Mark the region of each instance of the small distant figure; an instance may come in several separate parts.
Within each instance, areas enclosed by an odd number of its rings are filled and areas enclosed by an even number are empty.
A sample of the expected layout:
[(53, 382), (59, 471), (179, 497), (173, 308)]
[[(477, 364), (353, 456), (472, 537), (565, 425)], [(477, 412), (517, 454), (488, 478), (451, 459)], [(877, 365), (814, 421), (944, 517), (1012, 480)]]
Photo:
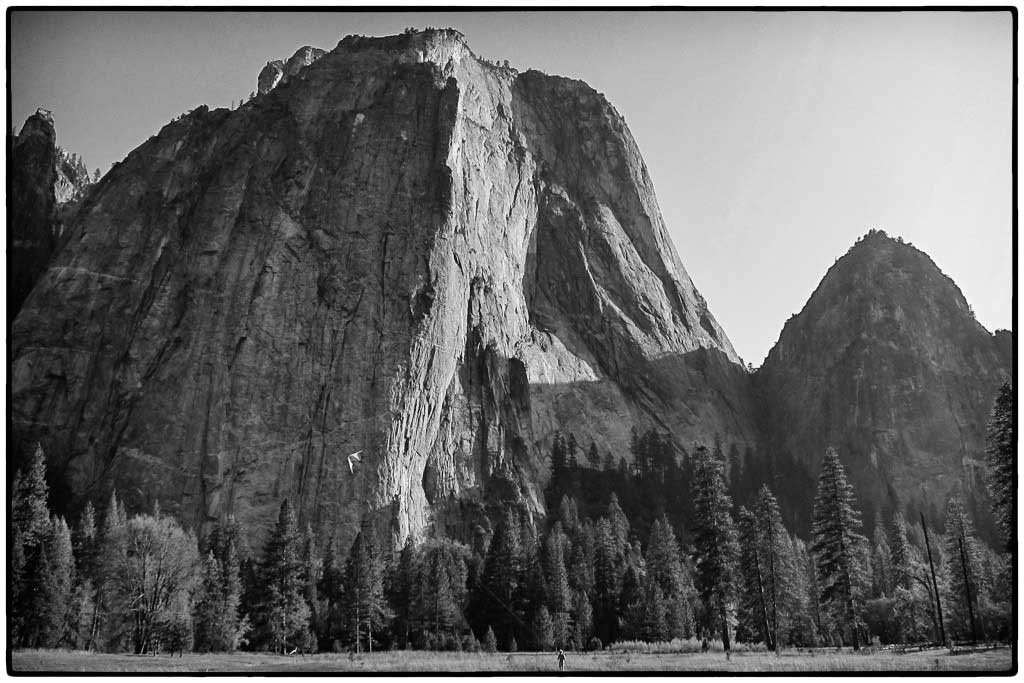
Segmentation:
[(709, 650), (709, 642), (707, 638), (708, 637), (704, 637), (702, 641), (701, 649), (702, 653), (707, 653)]
[(558, 666), (560, 672), (564, 671), (564, 667), (565, 655), (563, 650), (559, 648), (558, 655)]

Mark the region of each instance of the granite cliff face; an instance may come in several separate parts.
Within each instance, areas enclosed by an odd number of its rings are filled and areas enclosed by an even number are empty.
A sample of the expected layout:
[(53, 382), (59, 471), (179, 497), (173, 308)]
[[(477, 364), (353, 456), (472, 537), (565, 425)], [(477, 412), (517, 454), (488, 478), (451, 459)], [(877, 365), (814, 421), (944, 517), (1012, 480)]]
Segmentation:
[[(834, 444), (850, 474), (869, 529), (879, 511), (887, 520), (896, 508), (916, 518), (921, 510), (937, 524), (949, 494), (963, 492), (982, 531), (991, 534), (991, 516), (984, 484), (985, 424), (1001, 383), (1010, 379), (1012, 366), (1012, 334), (1002, 331), (992, 335), (978, 323), (959, 289), (922, 251), (875, 230), (863, 238), (829, 270), (801, 312), (789, 320), (754, 381), (760, 396), (766, 451), (791, 457), (804, 464), (815, 481), (826, 446)], [(814, 492), (788, 491), (789, 502), (809, 515)]]
[(11, 178), (9, 213), (9, 246), (8, 263), (11, 270), (9, 284), (9, 317), (13, 319), (34, 285), (45, 271), (56, 245), (54, 220), (57, 204), (55, 195), (56, 171), (56, 138), (51, 113), (41, 108), (26, 121), (18, 135), (10, 138), (10, 162), (8, 167)]
[(14, 318), (34, 285), (46, 270), (51, 258), (62, 242), (63, 229), (91, 184), (83, 164), (71, 164), (69, 155), (57, 147), (53, 118), (49, 110), (40, 109), (29, 117), (18, 134), (9, 138), (10, 157), (8, 167), (11, 181), (9, 200), (9, 243), (8, 264), (10, 269), (8, 318)]
[[(557, 428), (619, 454), (628, 454), (629, 427), (667, 429), (685, 446), (721, 434), (728, 442), (753, 443), (755, 433), (749, 377), (685, 271), (667, 235), (644, 163), (622, 119), (603, 96), (579, 81), (497, 67), (477, 58), (454, 30), (380, 38), (351, 37), (286, 78), (261, 77), (261, 95), (234, 111), (199, 109), (167, 126), (114, 167), (84, 201), (62, 249), (14, 322), (11, 415), (17, 440), (41, 439), (73, 505), (116, 488), (134, 508), (159, 504), (198, 528), (230, 511), (258, 535), (271, 525), (281, 498), (291, 497), (305, 522), (353, 536), (360, 516), (370, 509), (395, 543), (430, 528), (467, 539), (484, 527), (488, 505), (510, 498), (541, 512), (548, 446)], [(350, 475), (345, 456), (362, 448), (364, 462)]]

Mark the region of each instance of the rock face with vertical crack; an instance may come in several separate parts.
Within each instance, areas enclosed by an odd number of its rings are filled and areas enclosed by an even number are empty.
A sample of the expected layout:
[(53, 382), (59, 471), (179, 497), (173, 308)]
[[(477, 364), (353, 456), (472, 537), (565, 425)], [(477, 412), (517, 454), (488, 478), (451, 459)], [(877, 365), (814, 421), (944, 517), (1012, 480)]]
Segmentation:
[[(865, 236), (831, 267), (801, 312), (791, 318), (755, 378), (762, 406), (766, 450), (796, 458), (816, 478), (827, 445), (836, 447), (850, 476), (870, 530), (879, 512), (887, 523), (895, 509), (916, 520), (922, 510), (932, 524), (940, 524), (947, 496), (962, 493), (983, 533), (992, 536), (991, 513), (984, 482), (985, 424), (1001, 383), (1011, 379), (1012, 335), (1004, 330), (993, 335), (979, 325), (961, 291), (924, 252), (876, 230)], [(789, 503), (804, 515), (797, 529), (806, 534), (814, 491), (783, 491)]]
[[(457, 31), (431, 31), (385, 38), (352, 37), (235, 111), (199, 109), (167, 126), (115, 167), (82, 206), (65, 247), (14, 325), (13, 422), (18, 440), (42, 439), (54, 471), (69, 485), (71, 505), (106, 496), (112, 486), (136, 509), (159, 503), (197, 528), (230, 512), (261, 539), (286, 496), (313, 527), (354, 535), (358, 520), (369, 510), (395, 543), (431, 528), (463, 539), (486, 522), (487, 507), (507, 498), (542, 513), (548, 446), (559, 429), (627, 458), (630, 427), (667, 429), (685, 447), (720, 434), (728, 441), (753, 442), (748, 374), (674, 253), (645, 166), (623, 120), (606, 99), (583, 82), (494, 66), (474, 56)], [(350, 473), (346, 455), (362, 448), (363, 460)]]

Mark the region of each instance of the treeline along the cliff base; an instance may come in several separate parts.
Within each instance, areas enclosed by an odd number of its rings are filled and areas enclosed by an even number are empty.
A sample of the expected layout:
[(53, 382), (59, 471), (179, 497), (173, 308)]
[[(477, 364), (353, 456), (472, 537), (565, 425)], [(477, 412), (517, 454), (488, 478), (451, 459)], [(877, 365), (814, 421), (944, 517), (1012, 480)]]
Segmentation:
[[(717, 443), (678, 453), (668, 437), (653, 431), (634, 437), (630, 461), (577, 445), (571, 434), (554, 438), (545, 520), (510, 505), (500, 511), (480, 549), (438, 536), (391, 551), (365, 520), (351, 547), (340, 547), (333, 535), (323, 543), (299, 523), (288, 500), (282, 500), (278, 519), (260, 554), (247, 549), (244, 530), (228, 517), (201, 538), (158, 509), (130, 517), (114, 492), (98, 512), (90, 502), (73, 525), (50, 512), (43, 450), (11, 483), (9, 543), (9, 639), (14, 648), (67, 648), (109, 652), (352, 651), (407, 649), (502, 651), (596, 650), (623, 641), (663, 642), (686, 638), (706, 649), (850, 646), (854, 649), (894, 643), (1013, 640), (1012, 557), (1015, 537), (1014, 412), (1012, 388), (1005, 384), (997, 398), (988, 428), (988, 483), (1004, 547), (991, 548), (974, 534), (970, 514), (956, 495), (947, 500), (943, 531), (897, 512), (864, 531), (855, 493), (836, 450), (825, 453), (807, 540), (790, 533), (769, 484), (747, 492), (730, 451)], [(735, 507), (734, 495), (748, 502)]]

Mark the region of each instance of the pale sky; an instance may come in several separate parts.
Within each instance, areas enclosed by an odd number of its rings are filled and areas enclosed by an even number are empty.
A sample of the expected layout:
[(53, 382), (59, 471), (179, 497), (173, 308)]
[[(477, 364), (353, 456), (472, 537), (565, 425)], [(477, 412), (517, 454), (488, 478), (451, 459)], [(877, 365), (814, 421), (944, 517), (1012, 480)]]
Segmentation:
[(627, 121), (647, 163), (667, 225), (683, 263), (741, 357), (760, 365), (790, 315), (800, 310), (828, 268), (869, 228), (879, 227), (920, 247), (959, 285), (985, 328), (1009, 328), (1012, 320), (1011, 179), (1012, 18), (1009, 12), (587, 12), (317, 13), (13, 12), (10, 29), (11, 110), (16, 128), (39, 106), (53, 111), (59, 144), (104, 171), (176, 116), (199, 105), (226, 106), (255, 90), (257, 75), (267, 60), (286, 58), (304, 44), (332, 50), (345, 34), (384, 35), (427, 26), (458, 28), (478, 56), (584, 80), (606, 96)]

